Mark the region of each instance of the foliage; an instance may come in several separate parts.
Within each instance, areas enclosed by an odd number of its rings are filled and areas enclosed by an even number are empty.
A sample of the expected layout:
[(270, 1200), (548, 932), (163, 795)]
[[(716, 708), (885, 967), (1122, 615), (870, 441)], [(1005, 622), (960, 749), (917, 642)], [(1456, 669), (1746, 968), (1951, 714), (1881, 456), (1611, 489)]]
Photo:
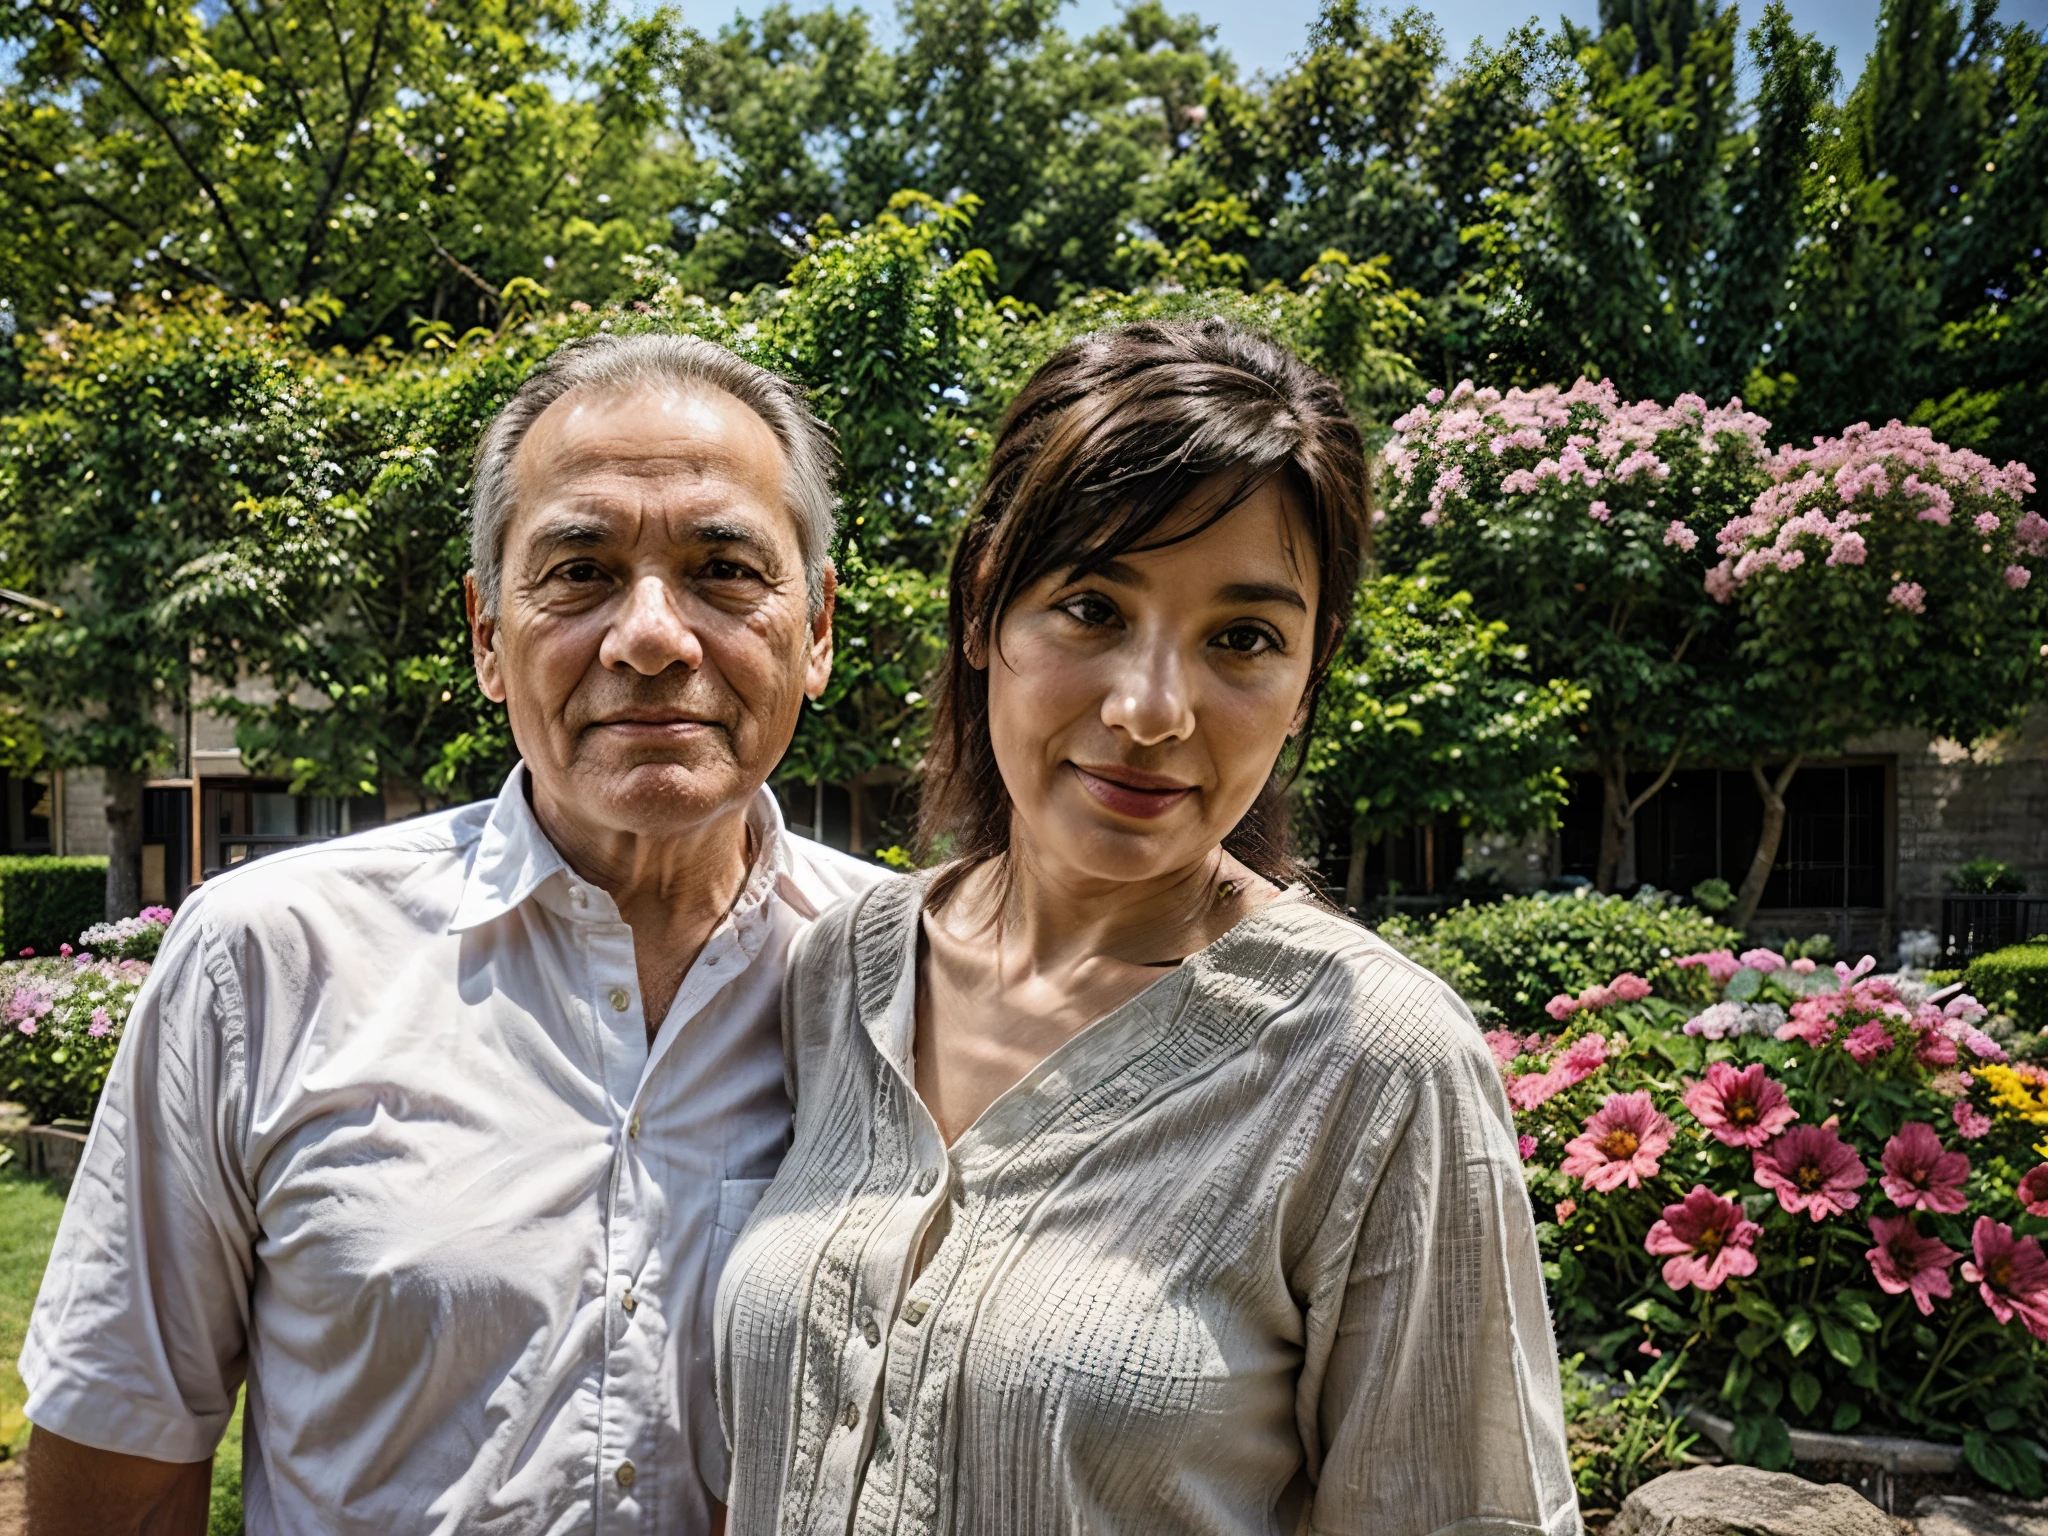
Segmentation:
[(1571, 388), (1438, 390), (1398, 420), (1386, 455), (1392, 474), (1385, 534), (1386, 559), (1397, 568), (1428, 567), (1474, 595), (1481, 613), (1510, 615), (1536, 677), (1570, 677), (1588, 690), (1581, 748), (1601, 774), (1605, 802), (1599, 884), (1611, 888), (1634, 809), (1627, 778), (1632, 759), (1671, 766), (1713, 740), (1737, 700), (1729, 626), (1704, 587), (1711, 535), (1756, 493), (1766, 422), (1734, 401), (1716, 409), (1689, 395), (1666, 407), (1649, 400), (1625, 405), (1611, 382), (1578, 381)]
[(0, 102), (0, 290), (32, 327), (139, 292), (167, 299), (200, 284), (237, 299), (284, 307), (332, 294), (337, 334), (354, 339), (400, 329), (408, 311), (433, 319), (499, 318), (510, 279), (543, 279), (570, 297), (603, 298), (619, 289), (619, 259), (670, 238), (667, 211), (697, 176), (691, 151), (673, 132), (689, 67), (689, 38), (666, 8), (628, 17), (583, 0), (441, 0), (430, 10), (386, 0), (232, 0), (221, 6), (121, 4), (88, 12), (58, 0), (26, 0), (0, 19), (10, 72)]
[(1568, 895), (1513, 898), (1484, 906), (1463, 905), (1432, 919), (1395, 918), (1380, 926), (1379, 933), (1455, 987), (1467, 1001), (1512, 1029), (1541, 1027), (1549, 1000), (1625, 971), (1647, 977), (1664, 996), (1679, 999), (1705, 998), (1705, 984), (1696, 971), (1678, 965), (1682, 955), (1730, 943), (1734, 935), (1695, 910), (1656, 899), (1642, 901), (1581, 891)]
[(2014, 865), (1988, 857), (1979, 857), (1970, 860), (1949, 873), (1945, 883), (1948, 889), (1955, 892), (1989, 894), (2027, 892), (2028, 883), (2024, 872)]
[(1990, 1007), (2011, 1016), (2020, 1028), (2036, 1033), (2048, 1032), (2048, 943), (2029, 942), (2000, 949), (1971, 959), (1961, 978), (1966, 989)]
[(99, 923), (86, 928), (78, 935), (77, 948), (104, 959), (154, 961), (166, 929), (174, 914), (168, 907), (151, 906), (143, 908), (137, 916)]
[(1559, 766), (1569, 750), (1569, 728), (1584, 702), (1584, 691), (1565, 680), (1540, 681), (1526, 671), (1527, 651), (1511, 641), (1506, 623), (1481, 621), (1473, 612), (1472, 597), (1426, 575), (1368, 577), (1358, 589), (1353, 617), (1330, 671), (1305, 769), (1309, 791), (1336, 822), (1350, 821), (1354, 864), (1372, 838), (1445, 814), (1486, 830), (1527, 831), (1552, 824), (1568, 790)]
[(53, 958), (0, 962), (0, 1094), (23, 1104), (38, 1123), (59, 1118), (91, 1119), (135, 997), (150, 968), (148, 960), (101, 958), (82, 952)]
[(27, 951), (50, 952), (102, 915), (107, 862), (102, 858), (15, 855), (0, 857), (0, 955), (14, 955)]
[(1532, 1195), (1556, 1218), (1540, 1226), (1561, 1332), (1599, 1358), (1684, 1352), (1684, 1378), (1735, 1420), (1735, 1456), (1766, 1467), (1790, 1465), (1788, 1423), (1838, 1430), (1888, 1427), (1962, 1443), (1974, 1470), (2000, 1487), (2034, 1496), (2041, 1492), (2043, 1451), (2028, 1437), (2048, 1412), (2048, 1275), (2036, 1234), (2047, 1232), (2048, 1072), (2014, 1063), (1979, 1026), (1985, 1011), (1966, 997), (1938, 1007), (1869, 974), (1871, 960), (1829, 971), (1758, 949), (1738, 957), (1725, 949), (1682, 958), (1713, 981), (1720, 1000), (1696, 1012), (1628, 976), (1553, 1003), (1555, 1035), (1490, 1034), (1517, 1117)]
[(1635, 1488), (1667, 1471), (1680, 1470), (1686, 1450), (1698, 1438), (1686, 1432), (1666, 1397), (1682, 1359), (1676, 1356), (1653, 1363), (1641, 1378), (1624, 1369), (1618, 1384), (1585, 1369), (1583, 1352), (1560, 1362), (1568, 1447), (1577, 1494), (1583, 1508), (1615, 1511)]

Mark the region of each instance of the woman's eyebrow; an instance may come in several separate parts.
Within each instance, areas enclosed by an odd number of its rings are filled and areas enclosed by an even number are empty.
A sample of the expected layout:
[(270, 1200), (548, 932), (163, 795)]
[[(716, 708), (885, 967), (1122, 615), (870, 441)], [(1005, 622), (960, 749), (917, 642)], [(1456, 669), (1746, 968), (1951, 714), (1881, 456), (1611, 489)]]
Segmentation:
[(1280, 583), (1233, 583), (1220, 589), (1219, 598), (1227, 603), (1278, 603), (1294, 607), (1306, 613), (1307, 607), (1305, 599), (1294, 587)]

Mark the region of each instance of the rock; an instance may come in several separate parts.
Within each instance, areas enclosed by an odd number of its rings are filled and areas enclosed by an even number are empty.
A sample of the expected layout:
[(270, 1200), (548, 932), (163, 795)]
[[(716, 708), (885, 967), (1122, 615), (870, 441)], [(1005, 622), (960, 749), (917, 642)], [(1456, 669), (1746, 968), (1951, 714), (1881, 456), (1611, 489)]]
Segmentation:
[(1698, 1468), (1662, 1475), (1628, 1496), (1607, 1536), (1897, 1536), (1898, 1526), (1889, 1516), (1845, 1486), (1812, 1484), (1794, 1476), (1737, 1465)]
[(1922, 1499), (1914, 1510), (1914, 1523), (1920, 1536), (2048, 1536), (2048, 1504), (2025, 1504), (2009, 1500), (1989, 1501), (1956, 1496), (1930, 1496)]

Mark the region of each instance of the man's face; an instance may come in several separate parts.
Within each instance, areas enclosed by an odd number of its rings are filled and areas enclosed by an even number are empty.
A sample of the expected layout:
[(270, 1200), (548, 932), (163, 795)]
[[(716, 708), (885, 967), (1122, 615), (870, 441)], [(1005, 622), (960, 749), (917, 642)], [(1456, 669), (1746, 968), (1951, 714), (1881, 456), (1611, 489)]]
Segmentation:
[(823, 692), (831, 666), (831, 584), (821, 613), (809, 615), (797, 528), (785, 500), (785, 455), (773, 432), (751, 410), (723, 392), (650, 387), (622, 393), (572, 392), (545, 411), (526, 435), (513, 462), (514, 507), (504, 533), (498, 612), (483, 616), (472, 584), (470, 606), (475, 665), (485, 695), (504, 703), (544, 822), (580, 841), (682, 835), (747, 802), (786, 751), (804, 698)]

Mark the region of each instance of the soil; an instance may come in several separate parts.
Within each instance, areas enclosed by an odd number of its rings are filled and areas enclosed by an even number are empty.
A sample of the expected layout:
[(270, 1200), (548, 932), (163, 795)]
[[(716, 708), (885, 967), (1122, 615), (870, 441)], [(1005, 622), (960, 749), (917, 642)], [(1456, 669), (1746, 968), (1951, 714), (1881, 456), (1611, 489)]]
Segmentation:
[(0, 1536), (26, 1536), (25, 1462), (17, 1457), (0, 1461)]

